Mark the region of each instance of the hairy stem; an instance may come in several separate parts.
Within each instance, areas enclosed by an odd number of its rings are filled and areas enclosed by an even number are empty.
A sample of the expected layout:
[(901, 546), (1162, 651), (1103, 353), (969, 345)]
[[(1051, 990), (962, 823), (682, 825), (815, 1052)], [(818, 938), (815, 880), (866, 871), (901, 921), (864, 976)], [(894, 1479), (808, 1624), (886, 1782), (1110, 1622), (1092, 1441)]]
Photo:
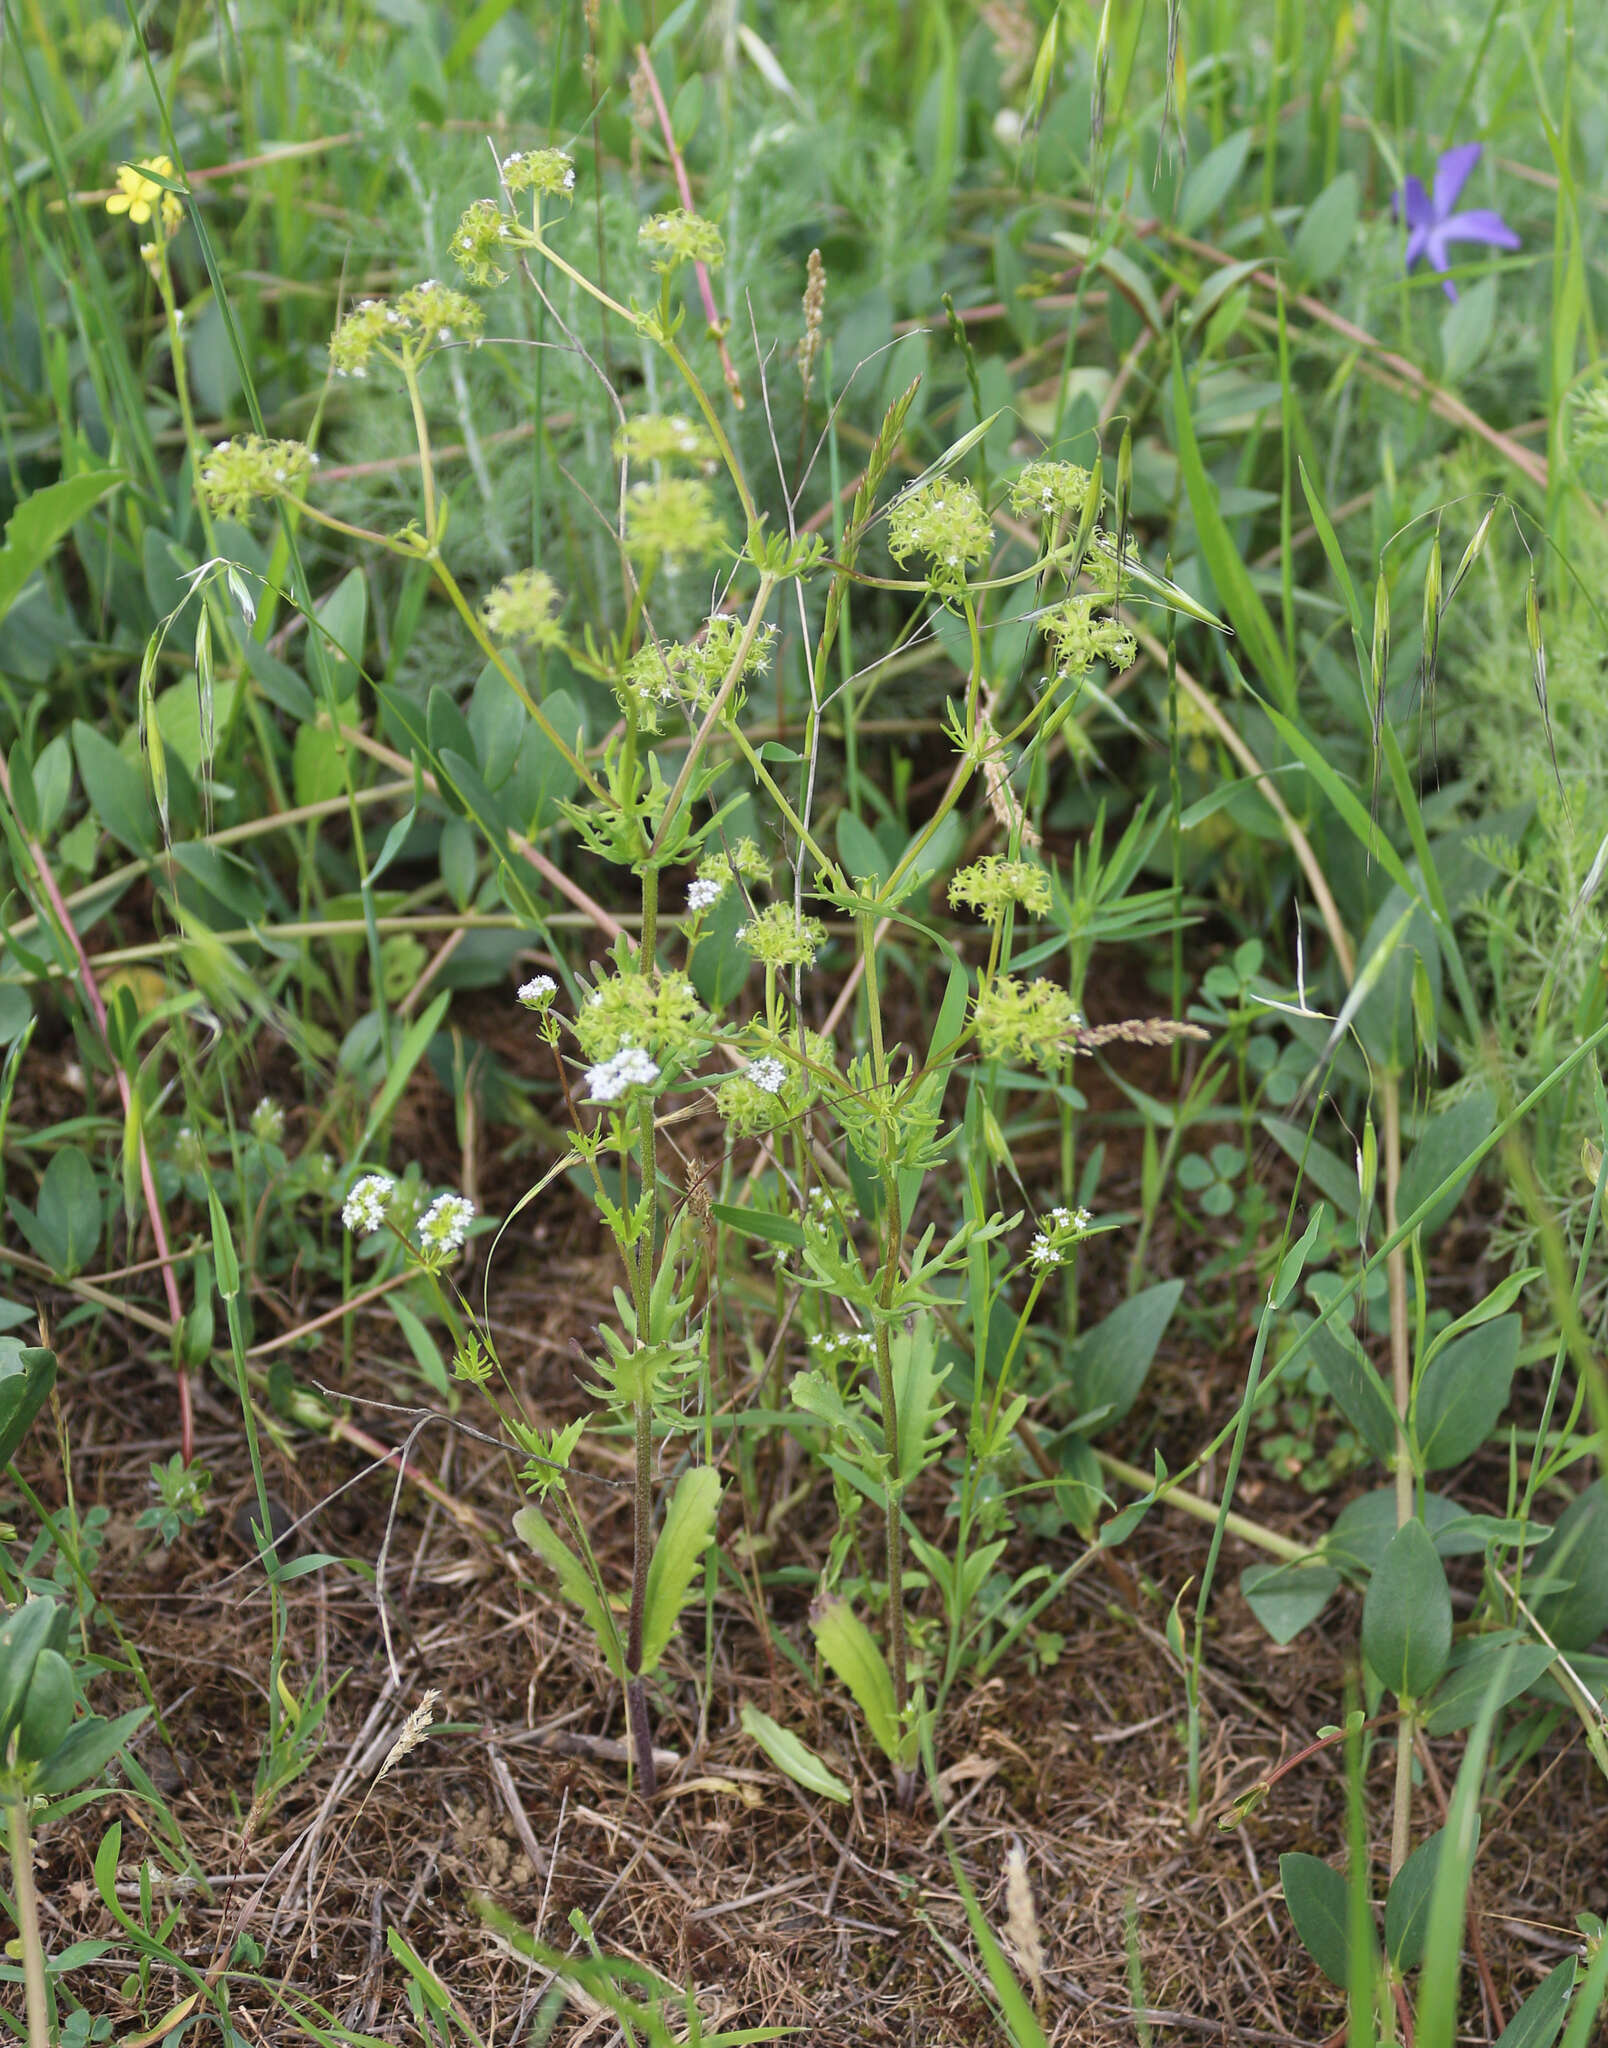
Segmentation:
[(50, 2048), (49, 2006), (37, 1896), (34, 1880), (32, 1841), (25, 1798), (17, 1796), (7, 1801), (8, 1841), (12, 1866), (17, 1927), (22, 1953), (29, 2048)]
[(644, 1681), (641, 1674), (652, 1516), (652, 1456), (651, 1403), (642, 1399), (635, 1407), (635, 1466), (633, 1512), (633, 1577), (626, 1659), (626, 1700), (628, 1724), (644, 1796), (652, 1798), (657, 1788)]

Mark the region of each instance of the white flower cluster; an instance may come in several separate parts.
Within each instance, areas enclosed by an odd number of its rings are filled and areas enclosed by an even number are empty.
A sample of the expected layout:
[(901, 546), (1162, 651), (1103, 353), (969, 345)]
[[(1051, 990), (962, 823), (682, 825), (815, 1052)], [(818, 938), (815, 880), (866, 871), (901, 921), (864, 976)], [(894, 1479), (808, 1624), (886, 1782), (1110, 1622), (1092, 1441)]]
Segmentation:
[(1088, 1233), (1093, 1223), (1091, 1212), (1084, 1206), (1074, 1211), (1060, 1205), (1048, 1212), (1046, 1219), (1047, 1229), (1037, 1232), (1029, 1247), (1029, 1257), (1034, 1269), (1040, 1270), (1064, 1264), (1064, 1251)]
[(517, 992), (517, 1000), (527, 1008), (536, 1009), (545, 1008), (553, 999), (557, 992), (557, 983), (551, 975), (539, 974), (521, 985)]
[(786, 1079), (786, 1068), (781, 1060), (773, 1056), (765, 1056), (750, 1063), (746, 1070), (746, 1078), (768, 1095), (775, 1095), (779, 1093)]
[(444, 1255), (456, 1252), (463, 1245), (475, 1213), (474, 1205), (464, 1197), (449, 1193), (437, 1197), (426, 1210), (418, 1225), (419, 1241), (427, 1253)]
[(631, 1086), (649, 1086), (660, 1078), (660, 1068), (642, 1048), (627, 1044), (621, 1047), (612, 1057), (587, 1069), (586, 1078), (589, 1100), (594, 1103), (606, 1103), (618, 1100)]
[(380, 1229), (386, 1220), (387, 1208), (395, 1192), (395, 1182), (387, 1176), (375, 1174), (363, 1177), (351, 1190), (342, 1209), (342, 1222), (347, 1229), (360, 1236), (366, 1236)]
[(868, 1361), (872, 1353), (872, 1339), (867, 1331), (845, 1331), (811, 1339), (811, 1351), (823, 1361), (848, 1357)]
[(689, 883), (686, 906), (688, 912), (696, 914), (713, 906), (724, 892), (724, 883), (718, 879), (698, 878)]

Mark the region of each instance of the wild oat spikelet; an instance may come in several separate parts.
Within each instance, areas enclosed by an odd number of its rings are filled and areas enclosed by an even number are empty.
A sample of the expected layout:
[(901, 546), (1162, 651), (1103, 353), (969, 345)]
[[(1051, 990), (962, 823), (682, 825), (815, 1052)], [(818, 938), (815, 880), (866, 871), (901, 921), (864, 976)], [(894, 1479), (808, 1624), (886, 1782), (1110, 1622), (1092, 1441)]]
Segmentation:
[(409, 1714), (375, 1778), (376, 1785), (382, 1781), (394, 1767), (422, 1742), (433, 1721), (433, 1707), (441, 1696), (438, 1689), (430, 1689), (425, 1692), (417, 1706)]
[(1020, 1842), (1013, 1842), (1006, 1856), (1006, 1888), (1007, 1910), (1006, 1941), (1029, 1984), (1036, 2005), (1042, 1997), (1043, 1950), (1024, 1849)]
[(796, 353), (801, 382), (801, 400), (807, 407), (822, 343), (826, 275), (819, 248), (810, 250), (807, 262), (807, 278), (803, 301), (804, 331)]

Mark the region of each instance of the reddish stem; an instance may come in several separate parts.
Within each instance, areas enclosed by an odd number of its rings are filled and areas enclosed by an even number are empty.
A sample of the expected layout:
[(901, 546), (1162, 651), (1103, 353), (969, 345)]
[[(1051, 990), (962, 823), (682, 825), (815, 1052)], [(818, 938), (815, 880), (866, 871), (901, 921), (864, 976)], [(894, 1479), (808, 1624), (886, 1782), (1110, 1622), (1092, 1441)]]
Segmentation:
[[(126, 1120), (133, 1096), (128, 1076), (112, 1052), (106, 1011), (90, 961), (41, 844), (24, 834), (24, 843), (52, 909), (76, 956), (83, 991), (112, 1065)], [(183, 1320), (183, 1310), (151, 1164), (141, 1128), (139, 1136), (139, 1163), (141, 1184), (163, 1282), (170, 1320), (176, 1335)], [(194, 1435), (192, 1399), (188, 1373), (181, 1360), (176, 1365), (182, 1460), (187, 1467), (192, 1460)], [(0, 790), (16, 816), (7, 764), (0, 758)]]
[[(638, 62), (651, 96), (675, 177), (682, 204), (687, 211), (695, 211), (690, 183), (683, 159), (674, 138), (670, 116), (646, 46), (640, 43), (637, 48)], [(724, 326), (715, 303), (709, 271), (703, 261), (695, 261), (694, 268), (709, 328), (719, 350), (724, 380), (735, 406), (741, 411), (745, 403), (738, 375), (725, 343)]]

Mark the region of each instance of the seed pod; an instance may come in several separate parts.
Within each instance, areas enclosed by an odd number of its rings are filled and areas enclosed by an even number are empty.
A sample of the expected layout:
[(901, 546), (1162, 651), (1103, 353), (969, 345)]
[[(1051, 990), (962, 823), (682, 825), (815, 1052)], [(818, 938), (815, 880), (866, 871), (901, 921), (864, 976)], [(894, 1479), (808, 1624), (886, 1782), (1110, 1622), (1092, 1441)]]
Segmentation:
[(1382, 571), (1376, 582), (1371, 670), (1372, 690), (1372, 769), (1371, 814), (1376, 815), (1390, 644), (1390, 605), (1388, 584)]
[(1526, 586), (1526, 630), (1531, 658), (1533, 687), (1548, 743), (1555, 781), (1562, 795), (1562, 786), (1550, 716), (1547, 687), (1547, 658), (1540, 617), (1538, 584), (1533, 569)]
[(1060, 10), (1057, 6), (1037, 50), (1023, 106), (1023, 136), (1036, 131), (1042, 118), (1049, 88), (1055, 73), (1059, 48)]
[(1094, 64), (1095, 73), (1091, 117), (1091, 139), (1094, 150), (1099, 151), (1104, 135), (1111, 21), (1111, 0), (1104, 0), (1097, 34)]
[(1422, 622), (1422, 657), (1423, 687), (1427, 696), (1433, 698), (1438, 652), (1438, 635), (1441, 612), (1442, 554), (1438, 530), (1433, 537), (1425, 577)]
[(1489, 507), (1460, 559), (1458, 566), (1445, 593), (1443, 605), (1449, 605), (1467, 574), (1484, 549), (1490, 527), (1501, 500), (1497, 500)]
[(1114, 601), (1120, 603), (1128, 536), (1132, 490), (1133, 457), (1131, 421), (1125, 425), (1119, 450), (1115, 497), (1115, 508), (1117, 527), (1117, 559)]
[(1068, 585), (1075, 584), (1084, 563), (1103, 501), (1103, 458), (1097, 456), (1092, 468), (1079, 518), (1072, 558), (1068, 566)]
[(1366, 1246), (1377, 1184), (1378, 1162), (1377, 1134), (1370, 1114), (1365, 1117), (1362, 1143), (1357, 1149), (1357, 1163), (1359, 1187), (1358, 1228), (1358, 1246)]
[(60, 1653), (47, 1647), (38, 1654), (18, 1725), (18, 1755), (25, 1760), (38, 1762), (53, 1754), (70, 1732), (77, 1695), (71, 1666)]
[(154, 680), (157, 657), (160, 651), (160, 636), (153, 636), (147, 646), (138, 685), (138, 722), (141, 740), (149, 766), (153, 791), (165, 842), (170, 841), (169, 794), (164, 742), (156, 714)]

